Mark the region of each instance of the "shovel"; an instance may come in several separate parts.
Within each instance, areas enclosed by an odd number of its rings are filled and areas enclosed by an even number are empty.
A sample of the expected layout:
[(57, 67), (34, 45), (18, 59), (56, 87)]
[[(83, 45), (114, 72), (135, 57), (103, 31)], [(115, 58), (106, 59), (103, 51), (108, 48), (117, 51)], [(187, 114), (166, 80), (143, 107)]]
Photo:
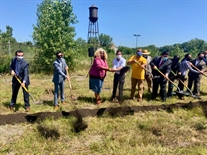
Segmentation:
[[(150, 74), (153, 79), (153, 74), (148, 70), (144, 67), (143, 69)], [(135, 60), (135, 64), (136, 63), (141, 67), (142, 67), (140, 63), (139, 62)]]
[[(27, 88), (24, 86), (22, 86), (24, 89), (29, 95), (32, 99), (35, 104), (42, 104), (44, 102), (40, 101), (35, 101), (33, 97), (29, 92)], [(15, 75), (15, 77), (20, 84), (22, 84), (22, 83), (19, 78)]]
[[(72, 93), (72, 88), (70, 80), (68, 81), (69, 85), (70, 93), (70, 97), (72, 100), (76, 100), (77, 99)], [(69, 73), (67, 69), (66, 72), (68, 77), (69, 77)]]
[[(197, 99), (201, 99), (199, 96), (195, 95), (194, 96), (192, 92), (187, 86), (186, 84), (185, 86), (185, 84), (182, 80), (178, 78), (178, 79), (188, 90), (191, 94), (192, 97)], [(176, 76), (176, 74), (172, 71), (170, 72), (174, 73), (172, 74)]]
[(207, 75), (201, 72), (201, 70), (200, 70), (191, 63), (191, 66), (194, 68), (204, 76), (207, 77)]
[(164, 77), (176, 87), (178, 91), (176, 92), (179, 94), (186, 95), (186, 93), (185, 93), (182, 91), (181, 91), (179, 87), (166, 76), (157, 68), (156, 70)]

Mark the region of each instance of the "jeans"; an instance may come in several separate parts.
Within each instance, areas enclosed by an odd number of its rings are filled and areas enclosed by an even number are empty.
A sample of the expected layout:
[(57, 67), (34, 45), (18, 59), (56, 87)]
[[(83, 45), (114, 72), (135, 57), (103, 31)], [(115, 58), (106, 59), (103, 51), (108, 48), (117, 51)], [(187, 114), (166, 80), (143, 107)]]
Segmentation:
[(64, 94), (64, 81), (61, 82), (57, 84), (58, 83), (54, 83), (55, 90), (54, 95), (54, 104), (55, 106), (58, 105), (59, 91), (60, 90), (61, 103), (62, 101), (63, 103), (65, 99)]

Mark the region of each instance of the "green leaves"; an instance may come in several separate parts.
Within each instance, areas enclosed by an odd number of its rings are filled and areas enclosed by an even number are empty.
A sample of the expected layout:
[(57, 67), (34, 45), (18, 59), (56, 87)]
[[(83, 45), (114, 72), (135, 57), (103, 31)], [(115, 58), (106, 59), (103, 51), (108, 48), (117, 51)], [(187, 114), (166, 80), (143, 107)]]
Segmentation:
[[(75, 47), (75, 40), (74, 42), (75, 31), (74, 27), (70, 25), (77, 23), (76, 17), (73, 13), (73, 8), (71, 4), (70, 0), (43, 0), (43, 1), (39, 6), (38, 4), (37, 15), (37, 22), (36, 26), (32, 26), (34, 27), (33, 38), (35, 42), (43, 48), (42, 50), (43, 54), (41, 52), (35, 57), (36, 61), (42, 61), (43, 66), (44, 65), (51, 65), (51, 64), (54, 60), (54, 55), (57, 50), (63, 51), (62, 52), (66, 55), (70, 55), (70, 57), (66, 57), (66, 62), (70, 61), (72, 64), (73, 60), (72, 61), (74, 52), (72, 52)], [(46, 68), (47, 72), (49, 67), (51, 72), (54, 69), (49, 66), (45, 66), (42, 68)], [(40, 58), (40, 53), (43, 57)]]

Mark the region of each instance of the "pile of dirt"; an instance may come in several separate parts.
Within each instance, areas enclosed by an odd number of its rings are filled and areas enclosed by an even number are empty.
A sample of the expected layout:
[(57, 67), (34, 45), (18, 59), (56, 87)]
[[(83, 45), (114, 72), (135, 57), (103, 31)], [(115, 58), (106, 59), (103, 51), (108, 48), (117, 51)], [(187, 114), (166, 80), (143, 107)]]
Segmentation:
[[(86, 117), (91, 116), (89, 117), (97, 116), (101, 116), (105, 114), (116, 117), (128, 115), (132, 115), (136, 112), (154, 111), (165, 110), (168, 112), (172, 112), (173, 114), (173, 109), (178, 108), (182, 108), (191, 109), (198, 106), (202, 107), (205, 116), (207, 117), (207, 101), (200, 101), (196, 102), (182, 103), (157, 105), (143, 106), (130, 106), (116, 107), (112, 107), (96, 109), (78, 109), (73, 111), (65, 112), (67, 111), (57, 112), (41, 112), (32, 114), (20, 113), (14, 114), (0, 115), (0, 125), (13, 124), (29, 122), (32, 123), (36, 122), (41, 121), (49, 117), (52, 117), (53, 119), (57, 119), (61, 117), (67, 117), (65, 118), (72, 116), (77, 118), (77, 121), (76, 127), (78, 131), (78, 127), (82, 127), (84, 126), (77, 125), (79, 123), (82, 121), (82, 117)], [(85, 125), (84, 127), (88, 127)]]

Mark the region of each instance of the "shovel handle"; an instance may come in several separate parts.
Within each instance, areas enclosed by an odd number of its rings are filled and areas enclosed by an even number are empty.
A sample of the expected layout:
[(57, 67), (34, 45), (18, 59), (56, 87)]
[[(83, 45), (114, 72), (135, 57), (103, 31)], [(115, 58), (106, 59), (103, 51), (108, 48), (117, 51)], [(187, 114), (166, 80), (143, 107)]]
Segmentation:
[[(27, 93), (28, 93), (31, 98), (32, 98), (33, 102), (35, 102), (35, 101), (32, 95), (31, 95), (26, 87), (21, 85)], [(17, 80), (20, 84), (22, 84), (22, 83), (19, 78), (15, 75), (14, 75)]]
[[(189, 89), (187, 85), (185, 85), (185, 84), (182, 80), (178, 78), (178, 79), (188, 90), (191, 94), (192, 95), (193, 95), (192, 91)], [(170, 72), (172, 72), (175, 77), (177, 75), (172, 71)]]
[[(15, 75), (14, 75), (17, 80), (21, 85), (22, 83), (19, 78)], [(25, 91), (29, 93), (28, 89), (24, 86), (20, 85), (25, 89)]]
[(199, 72), (206, 77), (207, 77), (207, 75), (201, 72), (201, 70), (200, 70), (195, 66), (191, 63), (191, 66)]
[(156, 70), (164, 77), (174, 85), (179, 91), (180, 93), (180, 88), (173, 82), (166, 76), (157, 68)]
[[(148, 73), (152, 75), (152, 73), (144, 67), (143, 69), (148, 72)], [(139, 65), (141, 67), (142, 67), (140, 63), (139, 62), (135, 60), (135, 63)]]
[[(72, 88), (71, 83), (69, 79), (68, 84), (69, 82), (70, 91)], [(66, 73), (69, 78), (70, 78), (68, 70), (66, 70)]]

